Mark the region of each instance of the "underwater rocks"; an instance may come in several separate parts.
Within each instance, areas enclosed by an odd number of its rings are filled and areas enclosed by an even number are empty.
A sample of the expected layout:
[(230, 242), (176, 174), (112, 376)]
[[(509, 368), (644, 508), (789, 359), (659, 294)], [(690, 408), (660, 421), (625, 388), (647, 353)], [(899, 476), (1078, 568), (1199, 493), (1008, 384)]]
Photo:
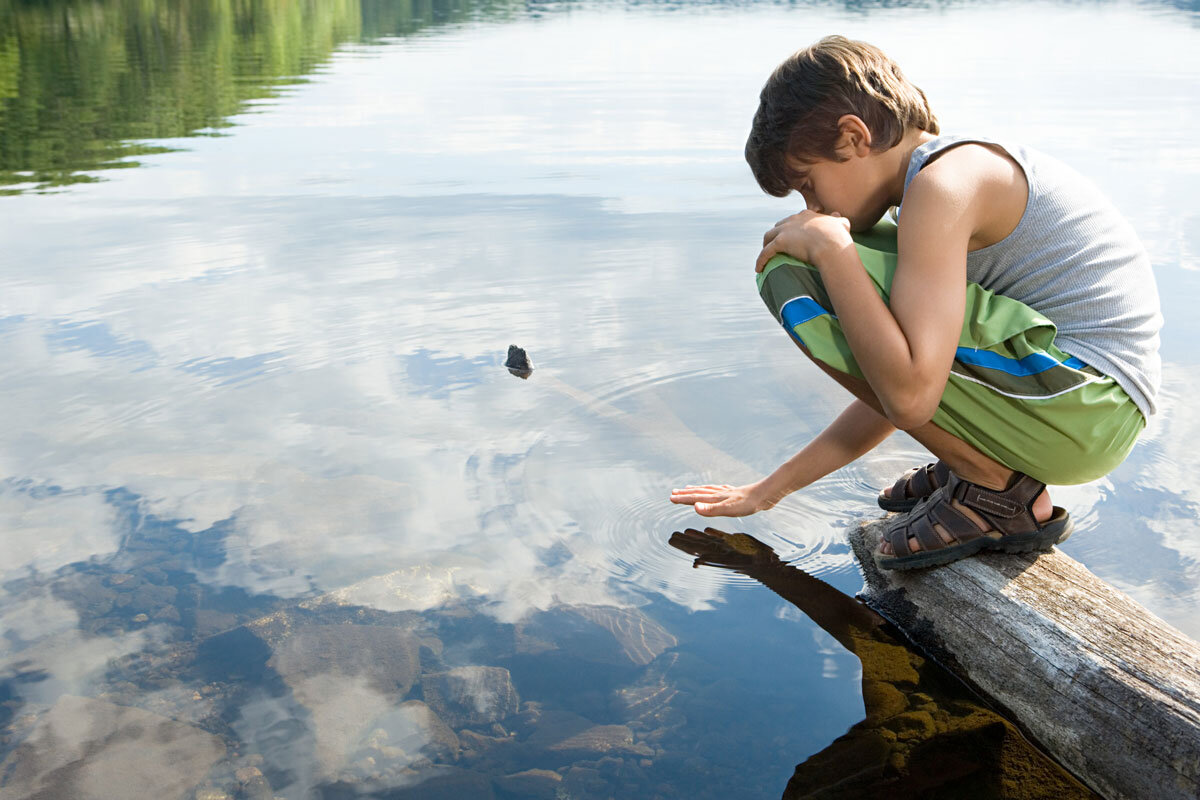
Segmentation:
[(609, 632), (618, 645), (620, 650), (630, 662), (639, 666), (647, 665), (665, 651), (677, 645), (678, 641), (669, 631), (636, 608), (619, 608), (608, 606), (571, 606), (565, 610)]
[(636, 731), (646, 732), (655, 739), (660, 739), (667, 733), (683, 725), (686, 720), (673, 704), (680, 691), (676, 685), (671, 674), (680, 660), (679, 653), (669, 652), (649, 665), (638, 679), (628, 685), (615, 689), (613, 695), (614, 707), (626, 724)]
[(420, 674), (419, 641), (412, 633), (401, 628), (370, 625), (333, 624), (329, 625), (300, 623), (282, 612), (246, 626), (273, 646), (267, 665), (291, 688), (293, 700), (309, 712), (316, 762), (321, 775), (336, 776), (364, 745), (364, 740), (377, 730), (376, 739), (390, 739), (388, 753), (406, 763), (419, 757), (421, 746), (431, 745), (434, 757), (457, 758), (458, 744), (453, 732), (422, 703), (397, 705), (407, 695)]
[(598, 664), (645, 666), (678, 643), (676, 637), (639, 609), (583, 605), (561, 607), (538, 613), (516, 626), (516, 645), (519, 652), (535, 655), (555, 650), (570, 654), (574, 658)]
[(643, 746), (635, 746), (632, 729), (624, 725), (593, 725), (578, 733), (547, 746), (547, 751), (575, 757), (585, 757), (599, 755), (621, 754), (652, 755), (654, 751)]
[(556, 798), (558, 789), (563, 779), (559, 773), (543, 769), (530, 769), (500, 777), (496, 779), (497, 788), (503, 792), (535, 800), (552, 800)]
[[(400, 628), (378, 626), (341, 624), (337, 625), (296, 625), (280, 636), (268, 663), (293, 688), (310, 681), (359, 679), (374, 692), (391, 697), (402, 697), (408, 693), (420, 673), (419, 640), (410, 632)], [(251, 627), (270, 637), (263, 624)]]
[(484, 725), (502, 720), (517, 713), (520, 701), (508, 670), (500, 667), (469, 666), (455, 668), (445, 672), (427, 674), (422, 677), (422, 687), (426, 703), (454, 728)]
[(566, 710), (541, 710), (534, 707), (523, 712), (522, 726), (530, 732), (523, 744), (528, 752), (538, 755), (548, 763), (564, 764), (578, 759), (609, 755), (629, 755), (648, 756), (654, 751), (642, 744), (635, 744), (633, 731), (627, 725), (613, 724), (598, 724), (587, 718)]
[(390, 800), (468, 800), (494, 800), (496, 796), (490, 779), (486, 776), (465, 770), (453, 768), (434, 768), (429, 776), (422, 775), (419, 783), (409, 788), (388, 791), (385, 796)]
[(460, 740), (453, 730), (424, 703), (415, 699), (403, 703), (398, 707), (375, 717), (370, 724), (371, 731), (351, 759), (361, 766), (373, 767), (390, 763), (407, 767), (424, 759), (434, 762), (448, 764), (458, 760), (460, 751)]
[(460, 741), (451, 728), (423, 702), (415, 700), (405, 701), (396, 711), (391, 712), (376, 720), (375, 736), (382, 732), (387, 732), (389, 742), (410, 754), (425, 756), (435, 761), (450, 762), (457, 760), (460, 750)]
[(39, 719), (29, 737), (0, 766), (0, 775), (7, 775), (0, 798), (70, 798), (74, 800), (111, 800), (115, 787), (121, 787), (121, 796), (132, 798), (183, 797), (202, 780), (227, 751), (220, 739), (197, 728), (143, 710), (80, 697), (64, 696)]
[[(97, 765), (111, 781), (111, 765), (147, 772), (146, 783), (123, 798), (179, 797), (183, 800), (269, 800), (280, 797), (494, 798), (498, 799), (654, 797), (662, 780), (651, 767), (664, 753), (661, 720), (679, 716), (671, 708), (677, 692), (667, 674), (678, 659), (670, 649), (675, 637), (639, 610), (588, 606), (558, 608), (535, 614), (528, 635), (463, 603), (420, 614), (305, 601), (191, 641), (167, 640), (162, 648), (116, 659), (102, 692), (108, 699), (140, 706), (118, 712), (167, 725), (160, 748), (142, 748), (135, 758), (120, 750), (112, 733), (100, 735)], [(25, 798), (45, 785), (53, 790), (44, 797), (91, 797), (54, 792), (68, 785), (57, 762), (29, 758), (45, 739), (47, 722), (30, 719), (37, 732), (8, 759), (0, 799)], [(77, 600), (111, 598), (108, 592), (140, 599), (121, 610), (150, 608), (157, 616), (169, 597), (140, 573), (121, 573), (79, 583)], [(148, 757), (172, 766), (165, 779), (144, 766)], [(181, 759), (166, 747), (173, 741), (187, 742), (188, 758)], [(537, 700), (522, 703), (521, 687), (528, 685)], [(123, 707), (93, 700), (74, 700), (110, 709)], [(42, 749), (65, 756), (57, 741)], [(109, 729), (128, 730), (122, 715)], [(539, 656), (521, 646), (537, 640)], [(18, 756), (30, 766), (13, 767)]]

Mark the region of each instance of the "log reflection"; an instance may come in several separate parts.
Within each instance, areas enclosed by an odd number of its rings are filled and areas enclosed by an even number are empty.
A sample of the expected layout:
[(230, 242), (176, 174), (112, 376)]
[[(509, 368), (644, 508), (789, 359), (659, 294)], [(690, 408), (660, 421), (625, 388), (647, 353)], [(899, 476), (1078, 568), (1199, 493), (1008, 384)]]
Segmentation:
[(961, 683), (935, 663), (908, 649), (899, 635), (883, 618), (855, 599), (799, 569), (782, 562), (771, 548), (745, 533), (727, 533), (710, 527), (673, 533), (669, 544), (696, 557), (693, 565), (727, 568), (755, 579), (798, 608), (861, 661), (865, 718), (822, 750), (797, 766), (783, 793), (784, 800), (807, 798), (1091, 798), (1098, 797), (1027, 741), (1010, 722), (986, 706)]

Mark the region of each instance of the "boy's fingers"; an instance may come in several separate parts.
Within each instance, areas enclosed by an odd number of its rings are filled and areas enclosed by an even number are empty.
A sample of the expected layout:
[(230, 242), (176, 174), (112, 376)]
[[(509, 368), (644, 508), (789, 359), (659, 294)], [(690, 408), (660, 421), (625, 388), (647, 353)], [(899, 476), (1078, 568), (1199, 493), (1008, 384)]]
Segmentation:
[(675, 494), (670, 497), (671, 502), (678, 504), (693, 504), (699, 502), (704, 502), (708, 503), (719, 502), (725, 499), (721, 493), (712, 492), (706, 493), (697, 493)]
[(687, 492), (685, 493), (673, 493), (670, 498), (672, 502), (680, 504), (690, 504), (699, 501), (713, 501), (715, 493), (703, 492)]
[(741, 516), (745, 512), (739, 512), (734, 501), (728, 498), (721, 501), (713, 503), (696, 503), (694, 507), (697, 513), (703, 516)]
[(778, 252), (777, 244), (773, 241), (764, 247), (756, 261), (755, 270), (756, 273), (761, 273), (765, 267), (766, 263)]

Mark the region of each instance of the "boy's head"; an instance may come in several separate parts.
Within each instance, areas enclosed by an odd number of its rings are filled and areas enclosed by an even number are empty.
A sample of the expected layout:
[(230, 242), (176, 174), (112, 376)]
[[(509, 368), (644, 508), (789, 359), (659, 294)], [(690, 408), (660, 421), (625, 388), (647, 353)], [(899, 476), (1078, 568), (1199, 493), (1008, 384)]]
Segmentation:
[(792, 190), (796, 174), (790, 162), (846, 161), (847, 157), (838, 153), (839, 121), (846, 114), (858, 116), (870, 130), (872, 152), (883, 152), (899, 144), (911, 129), (939, 133), (939, 127), (923, 92), (904, 77), (899, 67), (875, 46), (832, 35), (792, 55), (773, 72), (761, 91), (759, 105), (745, 149), (746, 158), (761, 188), (773, 196), (784, 197)]

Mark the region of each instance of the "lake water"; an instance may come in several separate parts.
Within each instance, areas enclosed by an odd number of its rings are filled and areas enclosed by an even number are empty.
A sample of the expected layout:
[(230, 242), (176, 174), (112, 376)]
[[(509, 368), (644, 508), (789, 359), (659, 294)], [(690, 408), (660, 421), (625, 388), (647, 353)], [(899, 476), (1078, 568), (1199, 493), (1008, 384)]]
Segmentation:
[[(719, 525), (725, 533), (671, 535), (707, 521), (666, 501), (673, 485), (751, 480), (786, 459), (836, 414), (847, 398), (798, 354), (755, 296), (752, 266), (763, 230), (802, 204), (761, 195), (740, 156), (763, 79), (792, 50), (834, 31), (880, 44), (928, 94), (945, 130), (1014, 138), (1059, 156), (1093, 178), (1135, 224), (1154, 261), (1166, 317), (1162, 409), (1129, 460), (1104, 481), (1054, 491), (1077, 523), (1064, 551), (1189, 635), (1200, 636), (1200, 419), (1191, 397), (1199, 390), (1200, 215), (1192, 193), (1200, 175), (1200, 18), (1193, 3), (781, 3), (186, 0), (0, 3), (0, 501), (0, 797), (383, 798), (388, 797), (734, 798), (823, 796), (1088, 796), (995, 716), (848, 599), (862, 585), (845, 530), (875, 513), (874, 492), (926, 456), (905, 435), (766, 513)], [(523, 381), (502, 366), (510, 343), (527, 349), (535, 371)]]

